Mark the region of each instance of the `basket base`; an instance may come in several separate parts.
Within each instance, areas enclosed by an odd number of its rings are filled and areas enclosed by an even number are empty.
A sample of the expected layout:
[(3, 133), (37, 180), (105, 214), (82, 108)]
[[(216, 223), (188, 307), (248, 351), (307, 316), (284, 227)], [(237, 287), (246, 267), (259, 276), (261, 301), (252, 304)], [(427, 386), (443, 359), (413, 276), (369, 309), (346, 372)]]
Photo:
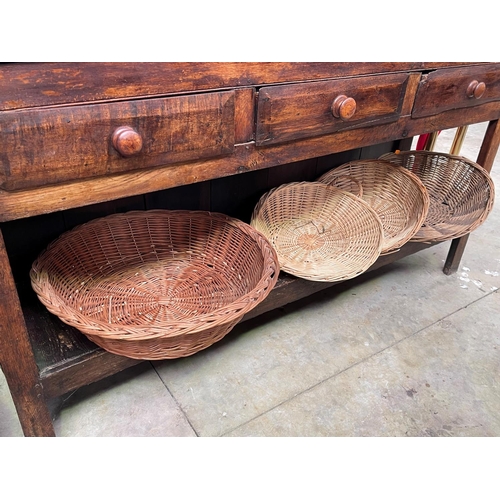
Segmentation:
[(145, 360), (158, 360), (175, 359), (190, 356), (209, 347), (220, 340), (228, 334), (241, 319), (241, 317), (228, 323), (199, 333), (183, 335), (170, 338), (158, 338), (138, 340), (129, 340), (103, 339), (103, 337), (85, 334), (87, 338), (103, 349), (111, 353), (134, 359)]

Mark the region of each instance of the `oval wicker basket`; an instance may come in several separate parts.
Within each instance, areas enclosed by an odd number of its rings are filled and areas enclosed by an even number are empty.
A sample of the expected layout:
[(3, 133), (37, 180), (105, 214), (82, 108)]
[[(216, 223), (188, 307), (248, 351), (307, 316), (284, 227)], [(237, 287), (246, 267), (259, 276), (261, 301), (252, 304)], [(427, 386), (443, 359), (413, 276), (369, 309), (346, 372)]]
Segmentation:
[(33, 288), (44, 305), (64, 322), (78, 329), (96, 344), (113, 353), (137, 359), (168, 359), (188, 356), (208, 347), (225, 336), (243, 317), (269, 294), (279, 275), (279, 265), (275, 251), (266, 239), (248, 224), (221, 214), (199, 211), (148, 210), (116, 214), (91, 221), (65, 233), (52, 243), (33, 263), (30, 276)]
[(419, 177), (428, 191), (430, 198), (430, 204), (427, 216), (422, 227), (412, 239), (413, 241), (428, 242), (440, 242), (463, 236), (469, 233), (481, 225), (486, 219), (493, 207), (495, 193), (493, 182), (488, 172), (478, 164), (463, 157), (429, 151), (403, 151), (384, 155), (380, 158), (407, 169)]
[[(423, 224), (429, 207), (429, 196), (425, 187), (418, 177), (404, 168), (396, 166), (386, 161), (378, 160), (357, 160), (342, 165), (323, 174), (317, 181), (331, 185), (335, 185), (341, 189), (357, 194), (361, 192), (360, 196), (375, 210), (381, 220), (384, 232), (384, 240), (380, 254), (390, 253), (400, 248), (412, 238)], [(360, 190), (350, 179), (357, 181), (361, 186)]]
[(285, 272), (308, 280), (333, 282), (352, 278), (366, 271), (379, 256), (382, 243), (382, 225), (377, 215), (366, 203), (356, 196), (319, 182), (292, 182), (275, 188), (262, 196), (254, 209), (250, 224), (266, 236), (276, 250), (281, 268)]

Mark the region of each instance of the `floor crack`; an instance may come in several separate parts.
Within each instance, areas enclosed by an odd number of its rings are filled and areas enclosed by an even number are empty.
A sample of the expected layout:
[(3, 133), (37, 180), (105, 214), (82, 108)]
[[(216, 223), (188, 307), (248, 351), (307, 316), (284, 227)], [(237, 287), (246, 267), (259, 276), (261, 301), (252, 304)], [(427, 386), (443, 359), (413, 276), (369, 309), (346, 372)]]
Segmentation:
[(169, 388), (165, 382), (152, 362), (150, 362), (150, 364), (152, 368), (155, 372), (171, 397), (181, 412), (191, 428), (195, 434), (196, 437), (200, 437), (194, 426), (186, 413), (183, 409), (181, 405), (170, 390)]

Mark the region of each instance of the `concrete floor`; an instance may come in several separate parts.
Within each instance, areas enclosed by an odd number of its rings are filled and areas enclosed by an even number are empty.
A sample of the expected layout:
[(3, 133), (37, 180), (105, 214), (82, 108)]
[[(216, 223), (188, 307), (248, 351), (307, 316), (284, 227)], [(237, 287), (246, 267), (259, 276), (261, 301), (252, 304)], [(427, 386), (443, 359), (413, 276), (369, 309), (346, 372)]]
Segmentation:
[[(67, 396), (55, 414), (55, 429), (58, 436), (478, 436), (500, 436), (500, 293), (500, 206), (499, 202), (484, 225), (477, 229), (471, 237), (458, 273), (447, 277), (441, 271), (450, 244), (443, 243), (384, 268), (237, 326), (223, 341), (189, 358), (142, 364)], [(5, 380), (0, 372), (0, 436), (23, 436)], [(476, 160), (485, 124), (470, 126), (461, 154)], [(441, 133), (435, 149), (448, 152), (455, 130)], [(500, 187), (500, 157), (491, 174)]]

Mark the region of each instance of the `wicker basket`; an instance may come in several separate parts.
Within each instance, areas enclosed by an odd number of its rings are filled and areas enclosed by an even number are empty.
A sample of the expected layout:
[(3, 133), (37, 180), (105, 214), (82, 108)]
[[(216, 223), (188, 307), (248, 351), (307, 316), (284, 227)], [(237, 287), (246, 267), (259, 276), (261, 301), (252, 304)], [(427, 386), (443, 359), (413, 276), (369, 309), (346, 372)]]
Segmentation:
[(399, 153), (390, 153), (380, 157), (408, 169), (419, 177), (427, 189), (430, 197), (430, 205), (426, 219), (423, 226), (411, 240), (415, 241), (439, 242), (460, 237), (471, 232), (483, 223), (493, 208), (494, 198), (494, 184), (488, 172), (479, 165), (463, 157), (442, 153), (426, 151), (403, 151)]
[[(382, 254), (389, 253), (400, 248), (412, 238), (423, 224), (429, 207), (429, 196), (425, 187), (418, 177), (402, 167), (398, 167), (386, 161), (376, 160), (358, 160), (347, 163), (329, 171), (320, 177), (318, 181), (339, 187), (354, 194), (360, 193), (361, 197), (373, 208), (380, 218), (383, 226), (384, 234), (384, 240), (381, 251)], [(361, 184), (361, 190), (352, 180)]]
[(208, 347), (225, 336), (242, 318), (268, 295), (278, 278), (279, 266), (276, 254), (269, 242), (249, 225), (221, 214), (199, 211), (149, 210), (117, 214), (94, 220), (65, 233), (45, 250), (33, 264), (31, 271), (32, 286), (43, 304), (64, 322), (77, 328), (96, 344), (113, 353), (137, 359), (168, 359), (188, 356)]
[(275, 188), (262, 196), (255, 208), (251, 220), (251, 225), (264, 234), (275, 248), (282, 270), (294, 275), (308, 280), (333, 282), (352, 278), (366, 271), (379, 256), (382, 242), (382, 225), (377, 215), (366, 203), (356, 196), (319, 182), (292, 182)]

